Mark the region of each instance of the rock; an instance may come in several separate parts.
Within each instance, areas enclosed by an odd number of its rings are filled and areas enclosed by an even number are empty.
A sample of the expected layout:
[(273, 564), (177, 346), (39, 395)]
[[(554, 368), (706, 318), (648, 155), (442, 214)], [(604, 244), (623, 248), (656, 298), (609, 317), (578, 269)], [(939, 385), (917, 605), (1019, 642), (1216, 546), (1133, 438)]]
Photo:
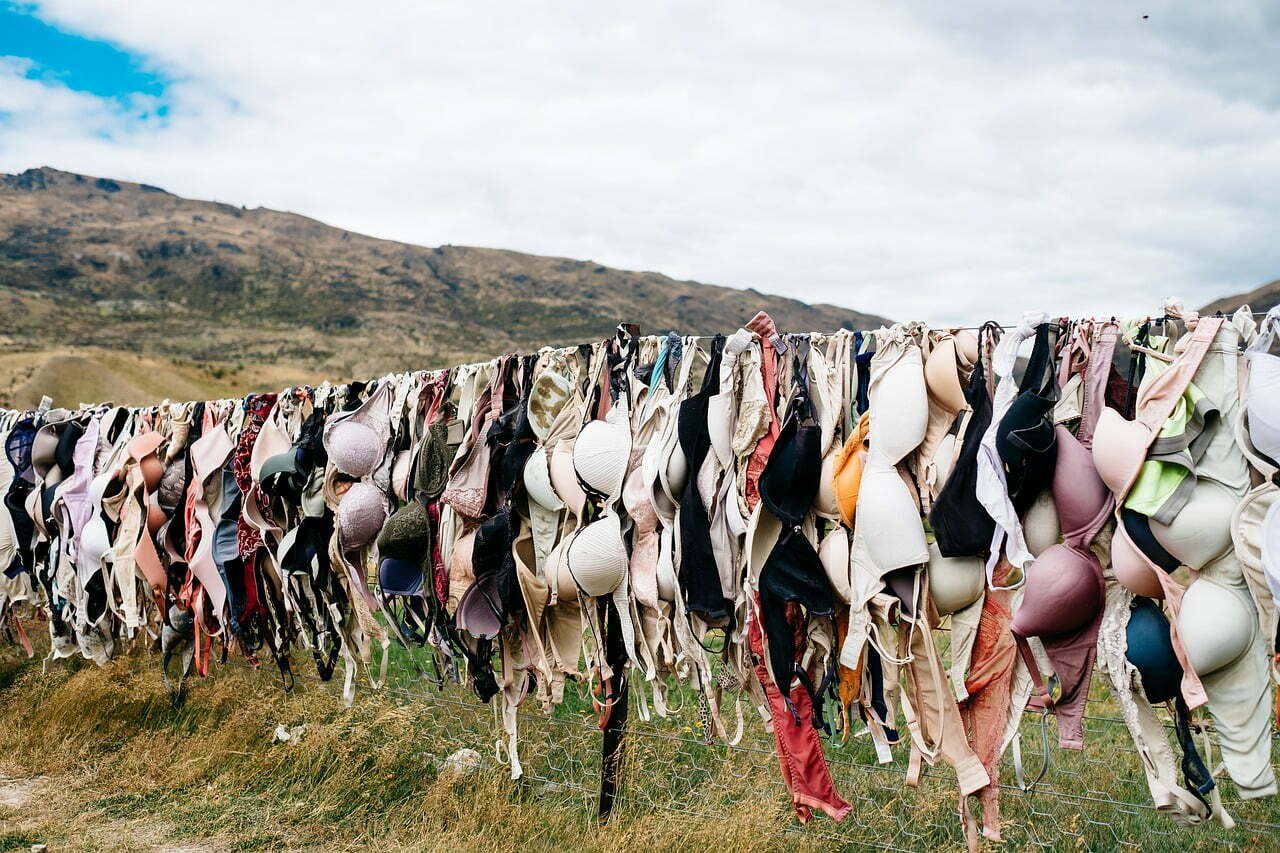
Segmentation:
[(457, 776), (469, 775), (478, 771), (482, 764), (482, 757), (476, 750), (469, 748), (464, 748), (456, 751), (445, 760), (442, 767), (442, 774)]

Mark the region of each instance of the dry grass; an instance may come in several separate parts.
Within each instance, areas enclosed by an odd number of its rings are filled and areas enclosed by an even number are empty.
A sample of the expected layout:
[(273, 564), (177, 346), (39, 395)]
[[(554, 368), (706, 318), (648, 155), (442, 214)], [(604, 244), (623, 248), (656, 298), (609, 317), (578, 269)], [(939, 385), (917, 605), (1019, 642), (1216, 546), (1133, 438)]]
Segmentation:
[(250, 391), (275, 391), (292, 384), (317, 383), (326, 378), (300, 366), (279, 363), (246, 365), (204, 363), (87, 348), (53, 349), (0, 353), (0, 405), (22, 408), (37, 406), (42, 395), (50, 395), (56, 405), (73, 408), (82, 402), (110, 401), (127, 405), (151, 405), (166, 399), (181, 401), (243, 396)]
[[(153, 850), (164, 844), (189, 843), (199, 850), (284, 849), (481, 850), (744, 849), (791, 849), (801, 840), (767, 832), (769, 822), (783, 826), (789, 820), (770, 790), (709, 820), (672, 820), (670, 815), (622, 812), (604, 829), (591, 818), (590, 796), (534, 781), (514, 784), (499, 767), (459, 779), (440, 775), (439, 763), (449, 747), (471, 746), (487, 756), (485, 710), (471, 716), (443, 713), (441, 705), (398, 706), (383, 696), (366, 695), (350, 709), (306, 686), (286, 697), (261, 674), (231, 666), (194, 686), (184, 706), (174, 710), (160, 687), (154, 657), (142, 654), (122, 657), (103, 670), (79, 663), (43, 674), (37, 665), (7, 659), (0, 671), (0, 682), (12, 682), (0, 695), (0, 775), (19, 780), (29, 794), (21, 805), (0, 806), (0, 851), (45, 841), (54, 850)], [(269, 737), (278, 722), (308, 724), (299, 743), (273, 745)]]
[[(839, 791), (855, 806), (850, 818), (838, 826), (822, 818), (797, 833), (768, 737), (753, 723), (741, 750), (702, 745), (689, 728), (690, 711), (664, 722), (634, 723), (628, 749), (625, 794), (606, 827), (594, 819), (600, 740), (576, 696), (549, 718), (529, 714), (521, 723), (525, 780), (513, 783), (495, 759), (493, 711), (462, 692), (439, 692), (417, 679), (404, 654), (396, 655), (391, 688), (383, 693), (360, 689), (355, 707), (344, 710), (333, 689), (305, 678), (286, 696), (272, 674), (229, 664), (191, 686), (186, 704), (175, 710), (161, 688), (156, 655), (140, 649), (100, 670), (81, 661), (60, 662), (45, 675), (37, 662), (0, 658), (0, 817), (0, 852), (46, 841), (52, 850), (232, 851), (253, 849), (326, 850), (742, 850), (825, 849), (866, 844), (938, 851), (962, 849), (951, 774), (941, 768), (928, 772), (917, 790), (902, 786), (902, 755), (890, 766), (878, 769), (866, 738), (827, 748)], [(1277, 802), (1231, 803), (1235, 817), (1249, 821), (1230, 834), (1209, 826), (1186, 832), (1152, 811), (1125, 731), (1099, 701), (1084, 753), (1054, 752), (1052, 772), (1031, 798), (1010, 790), (1004, 797), (1006, 849), (1275, 849), (1280, 834), (1266, 826), (1280, 821)], [(444, 758), (466, 746), (485, 756), (482, 772), (458, 778), (440, 774)], [(278, 723), (308, 726), (298, 743), (273, 744), (270, 736)], [(1028, 719), (1023, 738), (1032, 770), (1038, 766), (1036, 723)]]

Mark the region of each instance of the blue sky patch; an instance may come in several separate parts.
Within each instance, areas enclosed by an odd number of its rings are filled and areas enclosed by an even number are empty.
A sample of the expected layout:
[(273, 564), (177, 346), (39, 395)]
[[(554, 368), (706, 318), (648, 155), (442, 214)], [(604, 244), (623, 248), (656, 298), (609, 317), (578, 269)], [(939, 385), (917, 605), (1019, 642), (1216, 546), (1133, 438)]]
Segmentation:
[(126, 103), (135, 95), (162, 97), (171, 82), (165, 75), (147, 67), (146, 57), (131, 52), (119, 45), (62, 30), (39, 19), (34, 6), (0, 1), (0, 56), (15, 56), (31, 62), (26, 74), (27, 78), (64, 85), (70, 89)]

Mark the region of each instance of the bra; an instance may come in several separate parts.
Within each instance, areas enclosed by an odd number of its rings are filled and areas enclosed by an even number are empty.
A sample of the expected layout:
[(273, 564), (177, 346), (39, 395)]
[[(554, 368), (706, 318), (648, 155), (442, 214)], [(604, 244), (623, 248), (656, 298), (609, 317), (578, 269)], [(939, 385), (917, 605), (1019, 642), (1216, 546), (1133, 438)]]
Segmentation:
[[(1140, 390), (1135, 420), (1125, 420), (1115, 409), (1105, 408), (1098, 418), (1092, 449), (1095, 468), (1118, 502), (1122, 501), (1138, 475), (1146, 458), (1147, 452), (1197, 371), (1222, 323), (1221, 318), (1200, 318), (1194, 333), (1187, 338), (1187, 345), (1174, 361)], [(1161, 569), (1139, 549), (1130, 533), (1137, 520), (1121, 511), (1112, 544), (1112, 564), (1117, 581), (1136, 594), (1156, 598), (1164, 597), (1163, 586), (1155, 573)]]
[[(940, 554), (945, 557), (956, 558), (982, 555), (990, 547), (996, 524), (977, 497), (978, 457), (982, 442), (992, 419), (992, 405), (988, 394), (985, 367), (979, 359), (975, 364), (965, 391), (966, 402), (970, 410), (959, 450), (956, 454), (949, 473), (930, 510), (929, 519)], [(981, 333), (984, 337), (998, 334), (998, 327), (985, 323)]]
[(1202, 576), (1195, 580), (1183, 595), (1177, 619), (1178, 632), (1189, 663), (1198, 677), (1204, 677), (1224, 669), (1239, 660), (1251, 647), (1257, 626), (1257, 618), (1252, 604), (1244, 600), (1239, 593), (1209, 578)]
[(353, 412), (334, 415), (327, 420), (324, 426), (324, 445), (329, 459), (343, 474), (358, 479), (371, 475), (385, 456), (390, 431), (389, 416), (392, 389), (390, 382), (385, 382)]
[(1280, 325), (1280, 304), (1271, 308), (1261, 324), (1258, 336), (1245, 352), (1245, 357), (1249, 360), (1247, 422), (1250, 441), (1255, 449), (1273, 462), (1280, 463), (1280, 357), (1269, 353), (1276, 332)]
[(930, 553), (927, 572), (930, 596), (936, 611), (939, 615), (950, 615), (969, 606), (982, 597), (985, 587), (984, 563), (980, 557), (944, 557), (936, 541), (929, 546)]
[(1012, 505), (1019, 514), (1025, 513), (1040, 493), (1051, 484), (1054, 475), (1057, 447), (1052, 412), (1059, 395), (1052, 359), (1057, 325), (1050, 323), (1041, 323), (1036, 330), (1034, 346), (1017, 395), (998, 424), (996, 432), (996, 449), (1005, 466), (1007, 487)]
[[(832, 616), (835, 611), (835, 596), (825, 568), (818, 553), (804, 533), (801, 525), (813, 501), (821, 466), (821, 432), (812, 417), (802, 379), (788, 416), (760, 479), (761, 507), (777, 519), (781, 529), (760, 571), (758, 587), (762, 620), (769, 651), (769, 662), (776, 688), (789, 702), (791, 682), (799, 675), (808, 690), (807, 677), (796, 662), (795, 633), (787, 618), (787, 603), (799, 603), (809, 615)], [(761, 542), (769, 541), (756, 530)]]
[(573, 465), (579, 481), (587, 491), (611, 501), (619, 498), (627, 469), (631, 446), (631, 433), (627, 406), (621, 401), (611, 407), (604, 419), (592, 420), (583, 427), (573, 446)]
[(851, 435), (838, 452), (833, 467), (833, 486), (840, 519), (847, 526), (852, 527), (856, 516), (856, 509), (862, 476), (866, 461), (870, 428), (870, 414), (865, 412), (860, 417)]
[(966, 409), (967, 403), (963, 382), (978, 359), (978, 339), (976, 334), (968, 329), (948, 334), (936, 343), (924, 364), (925, 381), (930, 398), (953, 416)]
[(914, 336), (914, 327), (896, 326), (877, 332), (878, 347), (871, 364), (870, 409), (870, 448), (862, 473), (857, 504), (858, 523), (878, 534), (861, 538), (872, 561), (880, 573), (928, 561), (928, 548), (918, 503), (895, 466), (923, 441), (927, 427), (928, 403), (919, 343)]

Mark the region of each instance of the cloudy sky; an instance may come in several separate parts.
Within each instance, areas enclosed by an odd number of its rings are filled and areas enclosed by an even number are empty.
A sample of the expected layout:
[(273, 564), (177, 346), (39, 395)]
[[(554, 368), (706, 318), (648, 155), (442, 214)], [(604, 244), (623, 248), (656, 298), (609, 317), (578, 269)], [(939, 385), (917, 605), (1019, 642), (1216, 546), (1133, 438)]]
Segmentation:
[(1274, 0), (1214, 2), (848, 2), (648, 2), (615, 12), (599, 2), (318, 3), (247, 0), (64, 0), (13, 4), (0, 0), (0, 172), (40, 165), (155, 184), (182, 195), (293, 210), (357, 231), (416, 243), (481, 245), (573, 257), (938, 322), (1014, 317), (1025, 307), (1074, 314), (1154, 311), (1167, 293), (1196, 304), (1280, 277), (1280, 9)]

